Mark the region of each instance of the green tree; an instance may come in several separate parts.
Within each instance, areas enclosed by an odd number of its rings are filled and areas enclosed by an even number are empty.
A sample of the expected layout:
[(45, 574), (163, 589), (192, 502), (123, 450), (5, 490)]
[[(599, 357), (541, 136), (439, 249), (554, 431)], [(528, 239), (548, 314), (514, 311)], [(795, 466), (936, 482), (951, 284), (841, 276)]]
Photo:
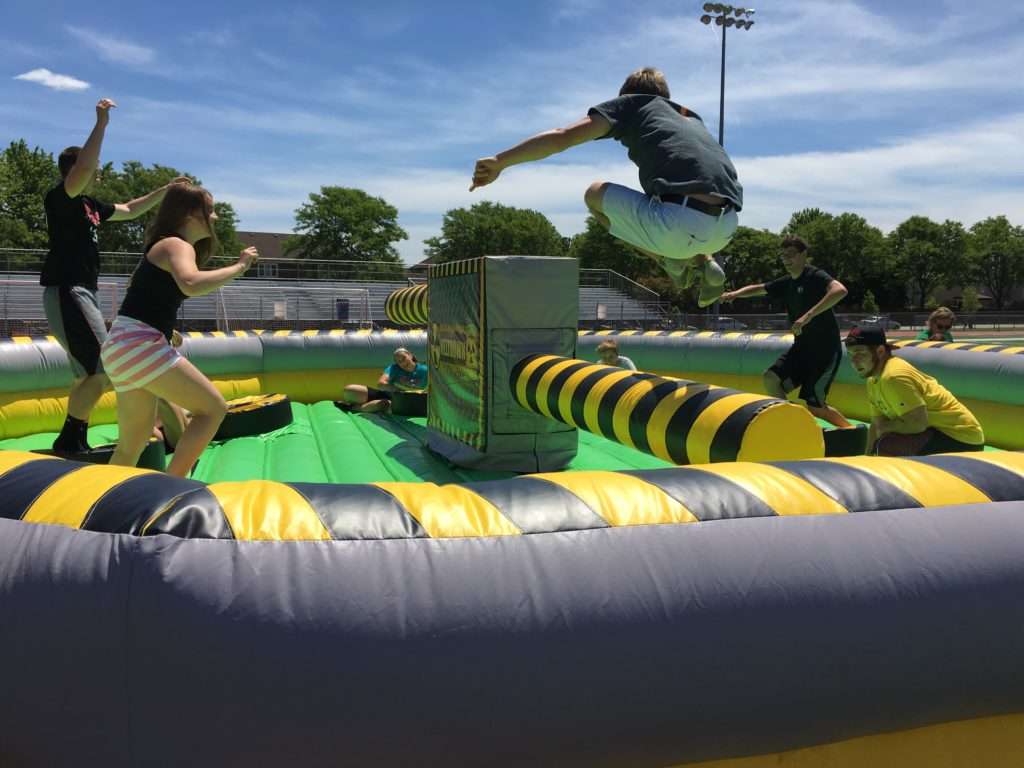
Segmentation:
[(912, 216), (897, 227), (888, 237), (894, 260), (893, 276), (906, 283), (911, 292), (911, 303), (918, 307), (924, 307), (928, 297), (939, 286), (957, 285), (961, 282), (967, 267), (966, 233), (960, 223), (948, 220), (941, 224), (922, 216)]
[(427, 239), (425, 253), (434, 262), (443, 262), (474, 258), (485, 255), (518, 255), (567, 256), (566, 242), (551, 222), (541, 213), (528, 209), (521, 209), (485, 201), (466, 208), (450, 209), (444, 217), (440, 236)]
[(284, 251), (287, 256), (295, 258), (364, 262), (376, 261), (394, 263), (397, 276), (402, 273), (402, 262), (394, 244), (409, 237), (397, 222), (398, 210), (381, 198), (371, 196), (361, 189), (333, 186), (322, 186), (319, 193), (310, 193), (309, 200), (296, 210), (295, 234), (284, 242)]
[(981, 303), (978, 290), (973, 286), (968, 286), (963, 289), (961, 303), (961, 310), (966, 313), (975, 313), (979, 311), (981, 307)]
[(1024, 228), (1012, 226), (1005, 216), (991, 217), (972, 226), (968, 238), (968, 250), (974, 274), (991, 294), (996, 309), (1003, 309), (1011, 297), (1014, 288), (1024, 281)]
[(817, 208), (806, 208), (792, 214), (789, 221), (782, 231), (782, 235), (793, 234), (803, 236), (802, 233), (810, 225), (822, 218), (831, 218), (831, 215)]
[[(166, 184), (176, 177), (186, 175), (173, 168), (157, 165), (147, 168), (137, 161), (126, 161), (119, 172), (110, 162), (106, 164), (99, 170), (98, 178), (88, 189), (88, 194), (109, 203), (122, 203), (141, 197)], [(102, 252), (139, 252), (143, 250), (145, 230), (156, 215), (156, 207), (139, 218), (130, 221), (108, 222), (99, 228), (99, 247)]]
[(0, 247), (13, 248), (47, 248), (48, 239), (43, 199), (48, 190), (55, 184), (59, 177), (56, 164), (51, 154), (39, 148), (30, 149), (23, 139), (12, 143), (0, 153)]
[[(784, 271), (780, 258), (781, 244), (781, 236), (766, 230), (759, 230), (739, 225), (733, 238), (727, 247), (717, 255), (719, 260), (723, 264), (727, 277), (727, 285), (734, 289), (747, 285), (768, 282), (782, 275)], [(750, 299), (744, 306), (755, 307), (759, 304), (767, 304), (767, 298)]]
[(878, 304), (872, 291), (869, 288), (865, 293), (862, 302), (862, 307), (863, 311), (872, 314), (877, 314), (880, 310)]
[(217, 216), (214, 227), (219, 243), (221, 257), (234, 261), (239, 254), (243, 246), (238, 237), (237, 232), (238, 219), (233, 206), (227, 202), (214, 201), (214, 209)]

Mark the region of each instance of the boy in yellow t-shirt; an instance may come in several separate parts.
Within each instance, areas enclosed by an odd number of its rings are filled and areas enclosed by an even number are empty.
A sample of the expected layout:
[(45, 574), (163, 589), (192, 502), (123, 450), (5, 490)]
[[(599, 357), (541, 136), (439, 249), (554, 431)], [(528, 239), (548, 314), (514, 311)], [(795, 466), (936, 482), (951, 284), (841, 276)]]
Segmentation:
[(868, 440), (869, 454), (904, 456), (983, 450), (984, 434), (975, 416), (935, 379), (923, 373), (907, 362), (892, 355), (892, 346), (887, 343), (884, 330), (876, 326), (854, 327), (844, 341), (852, 366), (866, 382), (872, 417)]

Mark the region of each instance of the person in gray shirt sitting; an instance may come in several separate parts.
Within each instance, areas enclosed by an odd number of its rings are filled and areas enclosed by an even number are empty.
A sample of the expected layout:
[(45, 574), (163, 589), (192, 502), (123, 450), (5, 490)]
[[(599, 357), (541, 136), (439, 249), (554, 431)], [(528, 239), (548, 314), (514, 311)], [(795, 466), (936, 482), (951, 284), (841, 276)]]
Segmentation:
[(619, 354), (617, 343), (614, 339), (605, 339), (597, 346), (596, 350), (603, 364), (611, 366), (615, 366), (632, 371), (637, 371), (637, 367), (630, 358)]

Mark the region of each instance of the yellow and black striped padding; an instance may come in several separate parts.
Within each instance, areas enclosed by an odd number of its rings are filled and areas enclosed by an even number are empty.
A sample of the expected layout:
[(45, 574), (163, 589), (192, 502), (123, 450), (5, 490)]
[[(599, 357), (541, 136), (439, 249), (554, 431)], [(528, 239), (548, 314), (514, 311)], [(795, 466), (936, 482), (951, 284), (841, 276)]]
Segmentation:
[(510, 536), (637, 525), (693, 523), (753, 517), (838, 514), (1024, 500), (1024, 454), (1012, 452), (954, 454), (906, 459), (863, 457), (757, 464), (744, 462), (641, 471), (545, 473), (495, 481), (441, 486), (429, 483), (383, 483), (347, 485), (252, 481), (205, 484), (144, 470), (83, 464), (21, 452), (0, 452), (0, 517), (113, 533), (244, 540), (339, 540)]
[(385, 304), (385, 313), (390, 321), (399, 325), (422, 325), (428, 323), (428, 283), (422, 283), (396, 290), (387, 297)]
[(815, 458), (825, 455), (821, 430), (806, 409), (783, 400), (695, 382), (658, 376), (552, 355), (532, 355), (518, 362), (510, 374), (510, 386), (518, 403), (528, 410), (596, 434), (680, 465), (728, 461)]

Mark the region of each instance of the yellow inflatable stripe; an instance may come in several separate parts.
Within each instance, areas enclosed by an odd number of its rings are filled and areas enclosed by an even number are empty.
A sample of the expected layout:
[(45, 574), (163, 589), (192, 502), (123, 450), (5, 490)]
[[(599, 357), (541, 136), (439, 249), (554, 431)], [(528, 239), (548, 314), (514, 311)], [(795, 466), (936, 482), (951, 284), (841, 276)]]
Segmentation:
[(306, 330), (302, 332), (302, 336), (309, 337), (318, 335), (319, 331), (315, 329), (310, 330)]
[(635, 449), (635, 445), (630, 434), (630, 416), (640, 400), (658, 385), (665, 382), (660, 379), (645, 379), (633, 385), (616, 402), (613, 414), (613, 427), (614, 439), (622, 444)]
[(201, 338), (203, 337), (203, 333), (199, 331), (189, 331), (186, 335), (192, 338)]
[(4, 474), (31, 461), (42, 460), (52, 460), (58, 458), (53, 456), (47, 456), (18, 451), (5, 451), (0, 451), (0, 475)]
[(613, 526), (643, 525), (698, 522), (689, 509), (657, 487), (638, 478), (613, 472), (584, 471), (578, 472), (536, 474), (531, 477), (545, 480), (561, 487), (577, 496), (591, 509)]
[(637, 330), (625, 330), (620, 332), (619, 336), (629, 336), (636, 335), (641, 332)]
[[(951, 342), (945, 344), (943, 348), (946, 349), (959, 349), (969, 345), (973, 342)], [(941, 342), (932, 342), (935, 343), (943, 343)]]
[(232, 335), (236, 337), (247, 337), (248, 333), (245, 331), (240, 330), (232, 331)]
[(583, 409), (585, 428), (592, 433), (610, 438), (610, 435), (602, 435), (599, 424), (599, 407), (603, 396), (614, 384), (632, 376), (632, 371), (622, 370), (606, 376), (599, 380), (587, 394)]
[(673, 331), (669, 333), (669, 336), (684, 336), (689, 335), (692, 331), (681, 330), (683, 331)]
[(993, 344), (984, 344), (977, 347), (969, 351), (976, 352), (983, 352), (998, 348), (1001, 345)]
[(432, 483), (395, 483), (386, 482), (373, 484), (392, 495), (407, 511), (417, 519), (431, 538), (482, 537), (520, 535), (521, 531), (487, 500), (465, 488), (454, 485), (439, 486)]
[(998, 354), (1016, 354), (1024, 351), (1024, 346), (1011, 346), (1000, 350)]
[(261, 480), (215, 483), (208, 486), (209, 490), (219, 502), (235, 538), (242, 541), (273, 540), (305, 541), (331, 539), (330, 534), (306, 498), (289, 486), (277, 482)]
[(870, 735), (783, 752), (686, 764), (685, 768), (863, 768), (869, 766), (888, 768), (923, 766), (930, 768), (962, 768), (966, 766), (983, 766), (987, 768), (1019, 768), (1024, 732), (1024, 714), (1008, 715), (945, 723), (918, 728)]
[(576, 364), (582, 361), (569, 358), (555, 364), (545, 371), (538, 383), (536, 389), (536, 399), (538, 408), (542, 414), (550, 418), (555, 418), (548, 406), (548, 395), (552, 381), (558, 374), (568, 367)]
[(887, 457), (882, 461), (877, 457), (846, 457), (827, 460), (856, 467), (892, 483), (927, 507), (990, 502), (989, 498), (972, 485), (949, 473), (935, 467), (906, 459)]
[(740, 486), (761, 500), (777, 514), (786, 516), (814, 514), (840, 514), (848, 512), (842, 505), (809, 483), (779, 468), (764, 464), (737, 462), (705, 465), (691, 468), (692, 471), (705, 472), (727, 479)]
[(13, 336), (12, 341), (16, 344), (29, 344), (33, 342), (32, 338), (28, 336)]
[(526, 386), (529, 379), (535, 370), (546, 362), (552, 359), (553, 356), (545, 355), (537, 358), (528, 363), (519, 373), (516, 383), (516, 400), (526, 408), (527, 397)]
[(973, 452), (965, 454), (961, 454), (962, 458), (967, 458), (973, 461), (983, 461), (1017, 473), (1024, 477), (1024, 453), (1008, 451), (1000, 452)]
[(710, 462), (710, 449), (715, 436), (724, 421), (734, 412), (745, 405), (767, 399), (762, 395), (739, 392), (711, 403), (697, 417), (687, 436), (686, 452), (691, 464), (705, 464)]
[(572, 406), (574, 393), (579, 385), (585, 378), (601, 368), (598, 364), (593, 364), (573, 373), (564, 383), (559, 393), (559, 399), (558, 403), (559, 417), (563, 422), (574, 427), (579, 427), (572, 415)]
[(68, 526), (72, 528), (79, 528), (93, 505), (106, 493), (123, 481), (152, 471), (119, 466), (99, 465), (87, 465), (56, 480), (39, 495), (26, 512), (23, 519), (27, 522)]
[(287, 330), (277, 330), (273, 331), (272, 335), (278, 337), (287, 336), (291, 335), (291, 331)]

